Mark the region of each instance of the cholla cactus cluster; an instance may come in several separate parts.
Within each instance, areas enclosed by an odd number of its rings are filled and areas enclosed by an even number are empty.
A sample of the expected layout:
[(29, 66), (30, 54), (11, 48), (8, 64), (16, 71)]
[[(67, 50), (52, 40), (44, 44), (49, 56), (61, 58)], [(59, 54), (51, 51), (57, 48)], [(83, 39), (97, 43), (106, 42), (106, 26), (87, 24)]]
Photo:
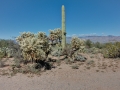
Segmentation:
[[(18, 37), (16, 38), (18, 39), (16, 39), (19, 44), (22, 51), (22, 54), (24, 58), (24, 60), (33, 60), (31, 61), (36, 60), (36, 61), (41, 60), (48, 60), (52, 57), (50, 56), (55, 57), (56, 57), (60, 58), (58, 57), (63, 56), (61, 43), (62, 37), (62, 31), (59, 29), (53, 29), (55, 30), (50, 30), (50, 35), (47, 37), (45, 33), (41, 32), (36, 33), (38, 34), (33, 34), (29, 32), (25, 33), (27, 32), (21, 33), (22, 34)], [(81, 61), (82, 57), (79, 57), (79, 53), (78, 55), (74, 54), (78, 51), (82, 50), (84, 47), (84, 40), (82, 40), (76, 37), (73, 37), (71, 41), (72, 50), (74, 51), (73, 56), (72, 54), (72, 59), (76, 59), (78, 60), (80, 59)]]
[(85, 48), (85, 45), (84, 42), (85, 44), (84, 40), (81, 39), (77, 37), (73, 37), (71, 41), (71, 45), (74, 50), (80, 50), (80, 51)]
[(22, 54), (24, 58), (24, 60), (44, 60), (46, 57), (46, 53), (45, 55), (46, 49), (47, 46), (48, 48), (48, 39), (46, 35), (44, 35), (46, 34), (42, 32), (38, 32), (36, 35), (29, 32), (26, 33), (25, 31), (24, 33), (20, 33), (22, 34), (16, 39), (19, 44), (22, 51)]
[(50, 31), (49, 39), (51, 43), (50, 44), (50, 51), (51, 55), (56, 56), (60, 56), (61, 54), (62, 47), (61, 44), (62, 36), (62, 32), (58, 27), (57, 29), (51, 30)]
[[(59, 42), (61, 42), (61, 31), (60, 29), (56, 29), (54, 30), (50, 30), (50, 35), (48, 38), (47, 35), (43, 32), (38, 32), (37, 34), (33, 34), (30, 32), (25, 33), (27, 32), (20, 33), (22, 34), (16, 39), (19, 44), (22, 51), (22, 54), (24, 58), (24, 60), (33, 60), (31, 61), (35, 60), (37, 61), (38, 60), (45, 60), (47, 57), (47, 53), (53, 51), (53, 47), (52, 46), (54, 41), (57, 41), (54, 43), (56, 46), (55, 48), (59, 46), (60, 44), (58, 45)], [(48, 43), (51, 41), (53, 43)]]
[(54, 44), (58, 43), (61, 43), (62, 36), (62, 32), (58, 27), (57, 29), (51, 30), (50, 31), (49, 39), (52, 43), (52, 44), (56, 43)]
[(12, 57), (13, 53), (13, 50), (9, 48), (5, 47), (1, 47), (3, 48), (0, 48), (0, 58), (6, 57), (10, 58), (8, 57)]
[(85, 44), (84, 43), (85, 41), (77, 37), (73, 37), (70, 44), (71, 44), (71, 49), (72, 49), (69, 56), (70, 60), (75, 61), (75, 60), (80, 61), (85, 61), (87, 59), (83, 56), (79, 54), (82, 52), (84, 52)]

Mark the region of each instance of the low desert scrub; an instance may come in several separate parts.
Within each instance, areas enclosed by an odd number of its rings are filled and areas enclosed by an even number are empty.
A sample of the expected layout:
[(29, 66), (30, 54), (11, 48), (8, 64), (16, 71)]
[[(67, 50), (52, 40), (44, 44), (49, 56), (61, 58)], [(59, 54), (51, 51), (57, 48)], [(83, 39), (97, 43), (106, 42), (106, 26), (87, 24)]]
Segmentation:
[(94, 60), (91, 60), (87, 62), (87, 65), (91, 65), (95, 63)]
[(15, 59), (14, 58), (14, 63), (15, 64), (11, 65), (11, 76), (13, 76), (17, 74), (17, 73), (28, 74), (35, 74), (40, 75), (40, 73), (46, 71), (46, 70), (50, 70), (52, 66), (52, 63), (51, 65), (46, 62), (32, 63), (34, 64), (29, 63), (27, 64), (23, 64), (19, 61), (21, 60)]
[(87, 65), (86, 69), (90, 69), (92, 67), (88, 66)]
[(79, 69), (79, 66), (77, 65), (72, 65), (72, 67), (71, 65), (72, 69)]
[(4, 67), (5, 66), (3, 61), (0, 60), (0, 68)]
[(66, 59), (64, 60), (66, 64), (70, 64), (70, 65), (75, 62), (71, 59)]
[(3, 61), (3, 58), (0, 58), (0, 68), (7, 66), (5, 64), (5, 63), (8, 59), (9, 58), (5, 58)]
[(59, 66), (61, 65), (61, 60), (57, 60), (56, 62), (58, 67)]
[(8, 70), (1, 70), (0, 73), (0, 75), (8, 75), (10, 74), (6, 71)]
[(94, 60), (90, 60), (88, 61), (87, 61), (86, 65), (86, 69), (90, 69), (91, 67), (95, 67), (95, 61)]
[(90, 56), (90, 58), (94, 58), (94, 56)]
[(19, 59), (14, 59), (14, 66), (18, 68), (22, 67), (20, 66), (21, 62)]
[(33, 65), (27, 65), (21, 68), (15, 68), (17, 67), (13, 65), (12, 67), (11, 76), (13, 76), (17, 74), (17, 73), (28, 74), (40, 74), (40, 69), (36, 69), (35, 64)]
[(24, 68), (21, 70), (23, 74), (31, 73), (32, 74), (36, 74), (40, 73), (40, 69), (39, 69), (35, 69), (39, 67), (40, 68), (41, 66), (37, 64), (32, 64), (34, 65), (28, 65)]
[(102, 51), (104, 57), (107, 58), (116, 58), (120, 57), (120, 42), (115, 42), (117, 43), (107, 43), (105, 44), (105, 48), (103, 49), (103, 53)]

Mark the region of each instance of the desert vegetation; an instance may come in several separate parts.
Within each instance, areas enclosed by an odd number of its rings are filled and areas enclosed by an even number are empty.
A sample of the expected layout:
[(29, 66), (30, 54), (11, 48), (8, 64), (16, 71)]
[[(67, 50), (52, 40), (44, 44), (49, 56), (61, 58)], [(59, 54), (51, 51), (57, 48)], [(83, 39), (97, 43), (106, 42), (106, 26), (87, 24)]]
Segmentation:
[[(63, 64), (71, 65), (69, 66), (73, 69), (78, 69), (82, 67), (84, 67), (84, 70), (88, 70), (92, 68), (93, 69), (94, 68), (96, 72), (102, 71), (102, 72), (108, 68), (112, 68), (110, 69), (115, 72), (118, 67), (119, 67), (120, 47), (120, 42), (108, 43), (93, 42), (88, 39), (89, 40), (84, 40), (80, 38), (76, 37), (72, 37), (70, 43), (66, 43), (66, 37), (65, 18), (65, 9), (63, 5), (62, 8), (62, 30), (59, 28), (55, 28), (54, 30), (50, 30), (49, 33), (48, 37), (45, 32), (41, 32), (41, 31), (36, 34), (29, 32), (24, 32), (22, 33), (13, 40), (8, 40), (0, 39), (0, 74), (3, 75), (14, 75), (17, 73), (21, 73), (28, 74), (26, 73), (38, 74), (42, 74), (40, 73), (47, 70), (51, 70), (52, 68), (56, 68)], [(8, 67), (7, 69), (5, 68)]]
[(84, 70), (93, 68), (97, 71), (95, 72), (102, 71), (103, 71), (103, 69), (111, 68), (114, 72), (116, 71), (115, 69), (119, 67), (120, 47), (120, 42), (108, 43), (93, 42), (90, 40), (84, 40), (80, 38), (76, 37), (72, 37), (70, 43), (66, 43), (66, 33), (67, 35), (65, 24), (65, 9), (63, 4), (62, 9), (62, 28), (55, 28), (54, 30), (50, 30), (49, 33), (49, 35), (46, 35), (46, 33), (41, 31), (36, 34), (29, 32), (24, 32), (22, 33), (13, 40), (8, 40), (0, 39), (0, 70), (1, 70), (0, 74), (3, 75), (14, 75), (17, 73), (22, 73), (26, 74), (28, 73), (37, 74), (41, 74), (41, 72), (55, 68), (56, 68), (64, 64), (71, 65), (69, 66), (73, 69), (79, 69), (81, 66), (84, 67)]
[[(97, 72), (102, 71), (100, 72), (105, 72), (109, 67), (114, 72), (116, 72), (118, 67), (119, 67), (120, 45), (120, 42), (110, 43), (98, 43), (100, 42), (93, 43), (92, 41), (88, 40), (83, 40), (77, 37), (72, 37), (71, 42), (65, 46), (63, 50), (62, 45), (62, 29), (61, 31), (58, 27), (57, 29), (51, 30), (49, 36), (48, 36), (43, 32), (39, 32), (36, 34), (34, 34), (30, 32), (26, 32), (20, 33), (22, 34), (15, 39), (17, 40), (7, 40), (1, 39), (0, 42), (0, 65), (1, 75), (14, 75), (18, 73), (31, 74), (35, 74), (40, 75), (42, 71), (43, 72), (47, 70), (50, 70), (54, 68), (57, 68), (63, 64), (71, 65), (69, 66), (73, 69), (79, 69), (84, 66), (84, 70), (94, 69)], [(9, 67), (7, 70), (6, 67)]]

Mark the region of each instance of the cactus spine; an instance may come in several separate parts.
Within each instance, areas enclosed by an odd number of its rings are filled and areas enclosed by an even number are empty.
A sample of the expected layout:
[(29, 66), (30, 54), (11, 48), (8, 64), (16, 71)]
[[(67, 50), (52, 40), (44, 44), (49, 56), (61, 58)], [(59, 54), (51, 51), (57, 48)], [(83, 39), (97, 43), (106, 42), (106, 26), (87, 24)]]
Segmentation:
[(66, 45), (66, 33), (65, 20), (65, 9), (63, 4), (62, 6), (62, 48), (64, 49)]

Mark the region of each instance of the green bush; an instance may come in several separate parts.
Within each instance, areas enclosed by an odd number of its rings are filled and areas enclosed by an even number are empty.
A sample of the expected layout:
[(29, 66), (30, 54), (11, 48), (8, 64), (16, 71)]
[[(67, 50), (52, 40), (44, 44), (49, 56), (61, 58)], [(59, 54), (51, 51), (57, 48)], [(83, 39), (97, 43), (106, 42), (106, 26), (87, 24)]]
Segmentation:
[(88, 40), (85, 41), (85, 44), (87, 48), (91, 48), (93, 46), (93, 42), (92, 41), (88, 39)]
[(119, 53), (120, 47), (120, 42), (115, 42), (117, 43), (106, 43), (105, 48), (103, 50), (103, 56), (106, 58), (116, 58), (120, 56), (120, 51)]
[(1, 47), (3, 48), (0, 48), (0, 58), (9, 57), (7, 58), (12, 57), (13, 53), (13, 50), (9, 48), (5, 47)]
[(95, 47), (99, 49), (102, 49), (104, 45), (105, 44), (103, 44), (99, 42), (96, 42), (92, 45)]

